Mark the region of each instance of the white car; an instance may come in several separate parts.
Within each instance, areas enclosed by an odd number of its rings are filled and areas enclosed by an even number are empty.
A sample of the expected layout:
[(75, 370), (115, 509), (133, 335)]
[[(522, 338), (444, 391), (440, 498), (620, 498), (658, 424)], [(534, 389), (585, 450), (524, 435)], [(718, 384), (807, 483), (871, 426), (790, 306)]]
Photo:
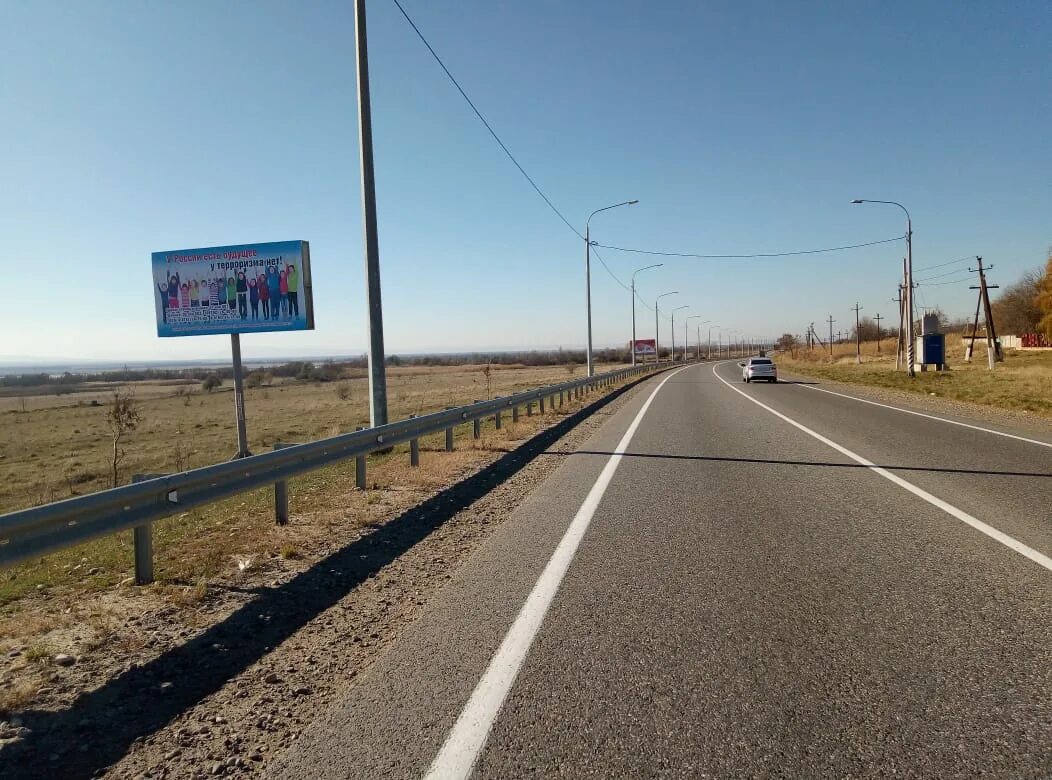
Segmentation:
[(739, 363), (742, 368), (742, 378), (746, 383), (756, 380), (764, 380), (770, 382), (777, 382), (777, 369), (772, 359), (764, 357), (755, 357)]

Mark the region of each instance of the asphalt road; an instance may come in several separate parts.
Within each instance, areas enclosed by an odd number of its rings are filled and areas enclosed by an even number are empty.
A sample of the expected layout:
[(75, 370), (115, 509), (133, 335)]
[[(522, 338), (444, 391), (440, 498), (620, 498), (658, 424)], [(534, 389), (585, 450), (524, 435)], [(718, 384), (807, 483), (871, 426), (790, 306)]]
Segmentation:
[(1052, 777), (1052, 460), (1052, 439), (999, 427), (1030, 442), (876, 406), (800, 384), (744, 385), (735, 364), (698, 365), (654, 378), (517, 509), (397, 643), (358, 679), (341, 704), (322, 714), (293, 750), (270, 767), (272, 777), (519, 777)]

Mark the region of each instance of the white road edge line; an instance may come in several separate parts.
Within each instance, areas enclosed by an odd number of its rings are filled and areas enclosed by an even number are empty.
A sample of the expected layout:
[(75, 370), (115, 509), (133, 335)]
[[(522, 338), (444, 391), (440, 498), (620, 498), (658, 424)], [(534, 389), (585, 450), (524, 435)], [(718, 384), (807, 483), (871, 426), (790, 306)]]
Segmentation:
[(877, 402), (822, 388), (802, 384), (798, 386), (809, 390), (821, 392), (880, 407), (967, 428), (1029, 443), (1045, 447), (1052, 448), (1052, 443), (1028, 438), (1021, 436), (976, 425), (953, 420), (925, 413)]
[(668, 374), (651, 393), (631, 423), (571, 522), (449, 734), (425, 776), (425, 780), (463, 780), (469, 777), (496, 718), (571, 563), (604, 493), (611, 481), (624, 453), (652, 402), (665, 383), (685, 367)]
[(1035, 562), (1047, 570), (1052, 571), (1052, 558), (1049, 557), (920, 488), (792, 419), (749, 395), (733, 385), (718, 374), (714, 365), (712, 369), (714, 376), (729, 388), (748, 400), (828, 446), (945, 512), (1011, 549)]

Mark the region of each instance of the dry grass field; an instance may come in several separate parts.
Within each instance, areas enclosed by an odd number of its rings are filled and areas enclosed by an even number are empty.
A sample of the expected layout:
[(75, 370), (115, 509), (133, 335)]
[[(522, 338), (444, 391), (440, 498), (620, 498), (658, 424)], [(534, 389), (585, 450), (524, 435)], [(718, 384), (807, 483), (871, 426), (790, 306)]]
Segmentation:
[[(6, 434), (0, 442), (0, 513), (109, 487), (110, 442), (105, 421), (107, 392), (91, 392), (27, 399), (27, 412), (21, 412), (21, 399), (2, 399)], [(354, 493), (353, 463), (341, 464), (293, 480), (290, 485), (291, 512), (320, 517), (345, 509), (351, 499), (369, 517), (378, 518), (405, 504), (415, 491), (431, 492), (492, 457), (492, 450), (506, 449), (538, 428), (542, 421), (534, 416), (496, 432), (488, 420), (481, 441), (473, 441), (469, 425), (457, 429), (457, 453), (438, 453), (441, 441), (423, 441), (422, 469), (409, 469), (404, 446), (387, 455), (370, 458), (369, 479), (379, 489)], [(142, 408), (143, 423), (121, 443), (127, 453), (120, 467), (122, 484), (134, 473), (164, 473), (226, 461), (237, 450), (231, 383), (213, 392), (165, 383), (129, 383)], [(270, 491), (258, 490), (159, 522), (154, 528), (158, 581), (191, 585), (222, 569), (259, 555), (296, 555), (294, 535), (274, 531)], [(368, 423), (368, 392), (364, 371), (353, 371), (337, 382), (287, 380), (245, 391), (249, 448), (256, 453), (269, 450), (276, 442), (302, 442), (350, 431)], [(392, 420), (567, 380), (584, 374), (583, 366), (492, 366), (488, 378), (483, 365), (388, 368), (389, 413)], [(0, 607), (30, 593), (44, 594), (51, 588), (104, 589), (131, 577), (131, 536), (129, 531), (0, 572)]]
[(1017, 410), (1052, 418), (1052, 351), (1007, 351), (1005, 361), (996, 364), (993, 371), (988, 370), (985, 342), (976, 342), (975, 355), (970, 363), (964, 361), (965, 345), (960, 335), (947, 335), (946, 346), (949, 371), (918, 371), (916, 378), (910, 380), (903, 371), (895, 371), (895, 340), (881, 342), (881, 356), (876, 355), (876, 342), (862, 345), (862, 365), (857, 364), (854, 343), (834, 345), (832, 359), (826, 350), (798, 349), (795, 360), (787, 353), (779, 353), (778, 361), (786, 372), (850, 383), (884, 387), (1007, 409)]

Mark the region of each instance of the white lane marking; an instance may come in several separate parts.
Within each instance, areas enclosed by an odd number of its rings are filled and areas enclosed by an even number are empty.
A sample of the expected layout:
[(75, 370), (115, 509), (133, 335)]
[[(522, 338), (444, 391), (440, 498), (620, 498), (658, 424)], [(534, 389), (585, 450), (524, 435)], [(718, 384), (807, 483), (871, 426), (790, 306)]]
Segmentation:
[(570, 524), (453, 727), (425, 776), (425, 780), (448, 780), (468, 778), (483, 747), (493, 724), (543, 621), (555, 595), (600, 502), (633, 436), (654, 399), (666, 382), (685, 367), (667, 375), (652, 392), (628, 428)]
[(873, 401), (809, 385), (798, 385), (806, 389), (821, 392), (904, 413), (939, 421), (1029, 443), (1045, 447), (1052, 448), (1052, 443), (1028, 438), (1021, 436), (937, 416)]
[(993, 539), (1037, 563), (1052, 572), (1052, 558), (1049, 557), (920, 488), (807, 427), (754, 398), (731, 384), (716, 372), (717, 366), (713, 366), (712, 373), (725, 385), (748, 400), (851, 459), (924, 500)]

